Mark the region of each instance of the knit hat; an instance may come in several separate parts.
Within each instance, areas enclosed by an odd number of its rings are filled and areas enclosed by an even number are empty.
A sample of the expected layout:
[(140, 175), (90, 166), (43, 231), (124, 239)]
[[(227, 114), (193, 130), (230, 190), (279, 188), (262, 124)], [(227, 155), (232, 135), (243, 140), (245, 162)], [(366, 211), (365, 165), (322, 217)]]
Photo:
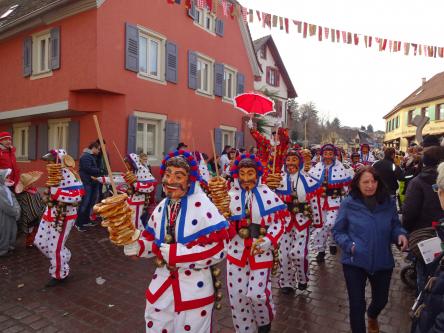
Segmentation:
[(12, 137), (10, 133), (5, 131), (4, 132), (0, 132), (0, 140), (3, 140), (8, 138), (11, 139)]

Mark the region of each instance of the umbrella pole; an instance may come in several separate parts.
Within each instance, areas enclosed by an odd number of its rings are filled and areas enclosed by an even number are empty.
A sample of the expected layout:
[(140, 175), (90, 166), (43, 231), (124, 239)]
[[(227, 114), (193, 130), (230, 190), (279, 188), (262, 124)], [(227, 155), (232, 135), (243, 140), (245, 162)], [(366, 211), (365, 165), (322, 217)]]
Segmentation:
[(212, 130), (210, 130), (210, 138), (212, 145), (214, 160), (215, 167), (216, 171), (216, 177), (220, 176), (219, 175), (219, 170), (217, 161), (217, 157), (216, 152), (214, 140), (214, 134)]
[(110, 167), (108, 158), (105, 145), (103, 141), (101, 130), (99, 125), (98, 120), (96, 115), (93, 115), (93, 117), (99, 140), (101, 147), (102, 152), (105, 163), (108, 173), (110, 176), (110, 180), (113, 192), (113, 195), (117, 195), (117, 191), (116, 186), (113, 179), (112, 172)]

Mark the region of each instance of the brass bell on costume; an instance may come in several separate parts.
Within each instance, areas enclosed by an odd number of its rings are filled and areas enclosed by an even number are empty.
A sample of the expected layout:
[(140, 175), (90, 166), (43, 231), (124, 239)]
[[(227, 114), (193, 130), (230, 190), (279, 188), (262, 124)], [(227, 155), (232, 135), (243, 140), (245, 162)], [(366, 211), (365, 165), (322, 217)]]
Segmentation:
[(222, 291), (218, 290), (215, 294), (215, 297), (216, 301), (221, 301), (223, 297), (223, 295)]
[(259, 229), (259, 232), (260, 236), (265, 236), (267, 233), (267, 229), (262, 227)]
[(165, 263), (162, 259), (158, 258), (156, 258), (155, 261), (155, 266), (158, 268), (162, 267), (166, 264)]
[(214, 287), (217, 289), (223, 288), (222, 287), (222, 282), (220, 280), (216, 280), (214, 283)]
[(212, 269), (212, 273), (213, 277), (217, 277), (220, 276), (221, 272), (222, 271), (218, 268), (216, 267)]
[(173, 238), (170, 234), (166, 234), (164, 239), (167, 244), (171, 244), (173, 240)]
[(222, 309), (222, 305), (219, 303), (215, 303), (215, 309), (217, 310), (221, 310)]

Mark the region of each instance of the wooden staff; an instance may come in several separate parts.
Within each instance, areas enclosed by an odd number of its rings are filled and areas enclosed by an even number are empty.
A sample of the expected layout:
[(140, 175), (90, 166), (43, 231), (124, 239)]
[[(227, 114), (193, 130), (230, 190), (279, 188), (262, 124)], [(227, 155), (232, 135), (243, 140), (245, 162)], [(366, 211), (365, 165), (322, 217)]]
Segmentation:
[(217, 161), (217, 157), (216, 152), (214, 140), (214, 134), (212, 130), (210, 130), (210, 138), (212, 145), (214, 160), (215, 167), (216, 171), (216, 177), (220, 176), (219, 175), (219, 170)]
[(277, 132), (276, 130), (275, 139), (274, 153), (273, 162), (273, 175), (275, 172), (276, 156), (277, 154)]
[(110, 182), (112, 187), (113, 193), (113, 195), (117, 195), (117, 191), (116, 186), (113, 179), (112, 172), (110, 167), (108, 158), (105, 145), (103, 141), (101, 130), (99, 125), (98, 120), (96, 115), (93, 115), (93, 118), (98, 135), (99, 140), (101, 147), (102, 152), (105, 163), (108, 173), (110, 176)]
[(125, 162), (125, 161), (118, 148), (114, 141), (113, 140), (113, 144), (117, 152), (125, 167), (127, 171), (131, 171), (128, 168), (126, 163)]

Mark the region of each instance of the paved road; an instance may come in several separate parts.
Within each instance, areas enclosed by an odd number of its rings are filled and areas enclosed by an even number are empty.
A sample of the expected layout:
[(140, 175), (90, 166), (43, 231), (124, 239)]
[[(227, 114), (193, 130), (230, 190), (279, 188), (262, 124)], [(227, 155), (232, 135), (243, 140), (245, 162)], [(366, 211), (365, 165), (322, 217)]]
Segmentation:
[[(114, 246), (108, 241), (106, 231), (98, 226), (85, 233), (79, 233), (74, 228), (68, 241), (68, 246), (74, 255), (71, 261), (72, 277), (64, 286), (48, 289), (42, 288), (48, 279), (48, 262), (36, 249), (25, 249), (20, 243), (14, 254), (5, 258), (0, 258), (0, 333), (24, 332), (144, 332), (144, 291), (154, 270), (151, 260), (139, 259), (133, 260), (124, 256), (122, 249)], [(277, 307), (277, 315), (271, 332), (289, 333), (308, 332), (325, 333), (348, 332), (348, 307), (345, 286), (340, 265), (337, 258), (327, 256), (326, 263), (320, 266), (311, 258), (312, 277), (308, 290), (292, 296), (281, 295), (274, 280), (273, 296)], [(384, 333), (406, 333), (409, 327), (408, 310), (413, 301), (413, 293), (404, 287), (399, 278), (399, 266), (403, 264), (398, 262), (393, 276), (389, 303), (380, 317), (381, 328)], [(224, 297), (222, 310), (215, 312), (214, 319), (215, 333), (226, 333), (233, 332), (230, 310), (227, 297)], [(101, 286), (95, 282), (98, 276), (106, 280)]]

